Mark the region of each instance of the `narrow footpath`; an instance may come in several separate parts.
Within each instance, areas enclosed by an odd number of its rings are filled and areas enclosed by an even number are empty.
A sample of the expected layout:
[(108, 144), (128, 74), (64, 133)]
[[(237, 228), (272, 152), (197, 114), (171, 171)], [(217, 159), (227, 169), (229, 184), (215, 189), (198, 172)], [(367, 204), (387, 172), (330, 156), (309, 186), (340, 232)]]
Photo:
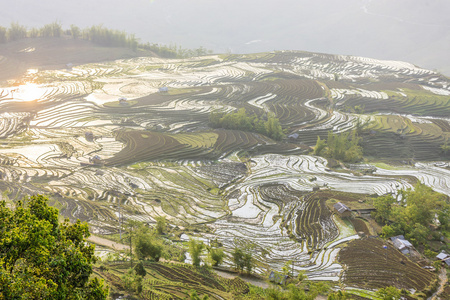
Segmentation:
[(113, 241), (96, 236), (92, 235), (87, 239), (87, 240), (95, 244), (108, 247), (118, 251), (129, 250), (129, 246)]
[(440, 283), (439, 287), (435, 293), (426, 300), (435, 300), (440, 299), (439, 296), (444, 290), (446, 284), (448, 280), (447, 276), (447, 272), (446, 268), (441, 268), (439, 274), (439, 279)]

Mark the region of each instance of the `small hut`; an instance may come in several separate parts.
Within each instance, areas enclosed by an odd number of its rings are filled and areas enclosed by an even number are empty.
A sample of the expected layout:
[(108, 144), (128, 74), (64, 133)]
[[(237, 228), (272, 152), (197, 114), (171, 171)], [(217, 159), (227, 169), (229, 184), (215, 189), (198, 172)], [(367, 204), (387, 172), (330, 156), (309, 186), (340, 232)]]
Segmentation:
[(447, 265), (448, 266), (450, 266), (450, 255), (448, 254), (444, 251), (443, 251), (437, 255), (436, 258)]
[(94, 139), (94, 134), (92, 132), (88, 131), (89, 132), (85, 132), (85, 139), (90, 142), (92, 142)]
[(405, 255), (409, 254), (411, 249), (413, 248), (413, 246), (409, 241), (405, 239), (403, 235), (397, 235), (399, 236), (392, 237), (390, 238), (395, 247), (401, 252)]
[(295, 140), (299, 138), (299, 134), (297, 133), (293, 133), (295, 134), (291, 134), (287, 137), (290, 139), (291, 139)]
[(164, 92), (168, 92), (169, 91), (168, 87), (160, 87), (159, 90), (160, 93)]
[(333, 205), (334, 210), (341, 218), (346, 217), (350, 217), (352, 213), (352, 210), (347, 207), (347, 206), (340, 202), (337, 203)]
[(125, 97), (120, 97), (118, 100), (120, 105), (128, 105), (127, 98)]
[(98, 155), (96, 155), (94, 156), (90, 158), (89, 157), (89, 162), (95, 165), (102, 165), (104, 164), (104, 160)]

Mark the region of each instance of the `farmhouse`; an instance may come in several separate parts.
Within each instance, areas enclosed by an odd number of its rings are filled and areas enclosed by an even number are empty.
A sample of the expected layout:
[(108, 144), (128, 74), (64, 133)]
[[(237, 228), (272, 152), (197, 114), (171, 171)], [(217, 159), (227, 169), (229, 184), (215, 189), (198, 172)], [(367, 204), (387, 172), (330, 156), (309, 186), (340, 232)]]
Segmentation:
[(119, 100), (119, 104), (121, 105), (125, 105), (129, 104), (127, 102), (127, 98), (125, 97), (121, 97), (117, 100)]
[(98, 155), (96, 155), (94, 156), (90, 158), (89, 157), (89, 162), (96, 165), (100, 165), (104, 164), (104, 162), (102, 158)]
[(347, 207), (347, 206), (340, 202), (339, 202), (333, 205), (333, 207), (335, 212), (341, 217), (350, 217), (352, 212), (352, 210)]
[(94, 139), (94, 134), (92, 132), (88, 131), (89, 132), (85, 132), (85, 139), (88, 141), (92, 142)]
[(445, 263), (449, 266), (450, 266), (450, 255), (448, 254), (444, 251), (443, 251), (437, 255), (436, 258), (441, 261)]
[(291, 139), (298, 139), (299, 138), (299, 134), (297, 133), (296, 133), (289, 135), (288, 138)]
[(402, 253), (405, 254), (405, 255), (410, 253), (410, 251), (413, 247), (413, 246), (409, 241), (405, 239), (403, 235), (399, 235), (399, 236), (392, 237), (390, 238), (395, 247)]

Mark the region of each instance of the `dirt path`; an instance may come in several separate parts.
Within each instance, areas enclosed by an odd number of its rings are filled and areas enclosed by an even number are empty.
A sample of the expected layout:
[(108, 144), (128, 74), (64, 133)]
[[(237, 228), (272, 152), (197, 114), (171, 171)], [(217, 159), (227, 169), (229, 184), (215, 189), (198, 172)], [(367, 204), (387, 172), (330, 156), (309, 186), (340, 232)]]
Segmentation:
[(129, 246), (122, 244), (121, 244), (117, 242), (102, 238), (97, 236), (91, 235), (87, 240), (93, 243), (111, 248), (115, 250), (119, 250), (120, 251), (125, 250), (129, 250)]
[(448, 280), (447, 276), (447, 272), (446, 268), (441, 268), (440, 272), (439, 273), (439, 278), (440, 284), (438, 289), (433, 295), (426, 299), (429, 300), (434, 300), (439, 299), (438, 297), (443, 291), (446, 284)]

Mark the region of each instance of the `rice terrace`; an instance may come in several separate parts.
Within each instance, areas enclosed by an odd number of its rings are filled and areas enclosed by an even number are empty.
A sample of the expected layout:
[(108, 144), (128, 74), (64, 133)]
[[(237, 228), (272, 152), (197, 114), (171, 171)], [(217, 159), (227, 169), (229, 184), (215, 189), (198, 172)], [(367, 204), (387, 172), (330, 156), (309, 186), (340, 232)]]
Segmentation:
[[(440, 218), (423, 240), (406, 235), (414, 245), (410, 254), (404, 255), (388, 239), (387, 229), (395, 216), (382, 217), (375, 200), (390, 197), (400, 204), (410, 192), (422, 185), (448, 204), (450, 193), (450, 79), (438, 73), (404, 62), (296, 51), (276, 51), (256, 54), (210, 54), (185, 58), (165, 58), (147, 53), (142, 56), (111, 52), (109, 60), (81, 61), (75, 65), (32, 69), (31, 64), (21, 79), (4, 81), (0, 89), (0, 198), (10, 204), (30, 194), (48, 195), (52, 205), (73, 222), (79, 219), (88, 223), (92, 236), (128, 246), (127, 225), (132, 219), (153, 228), (162, 217), (167, 227), (161, 243), (166, 251), (163, 262), (143, 261), (146, 273), (139, 296), (143, 299), (185, 299), (194, 287), (199, 295), (207, 295), (212, 299), (226, 299), (249, 294), (249, 280), (264, 281), (271, 272), (286, 273), (294, 278), (303, 273), (311, 282), (326, 282), (334, 290), (344, 289), (358, 299), (378, 299), (375, 290), (392, 285), (409, 293), (407, 297), (429, 297), (439, 287), (438, 273), (424, 267), (423, 251), (449, 251), (449, 232), (437, 228), (447, 226)], [(224, 257), (217, 272), (245, 272), (236, 263), (236, 248), (251, 254), (251, 279), (220, 277), (211, 269), (200, 271), (190, 265), (193, 259), (187, 250), (188, 240), (202, 241), (209, 247), (223, 249)], [(127, 255), (103, 243), (97, 242), (97, 252), (103, 264), (94, 268), (96, 275), (106, 279), (114, 290), (124, 290), (126, 285), (120, 281), (129, 268)], [(22, 57), (38, 55), (19, 40), (16, 53)], [(340, 135), (352, 147), (343, 152), (338, 149)], [(0, 53), (0, 68), (8, 69), (8, 54)], [(339, 202), (352, 211), (349, 217), (334, 208)]]

